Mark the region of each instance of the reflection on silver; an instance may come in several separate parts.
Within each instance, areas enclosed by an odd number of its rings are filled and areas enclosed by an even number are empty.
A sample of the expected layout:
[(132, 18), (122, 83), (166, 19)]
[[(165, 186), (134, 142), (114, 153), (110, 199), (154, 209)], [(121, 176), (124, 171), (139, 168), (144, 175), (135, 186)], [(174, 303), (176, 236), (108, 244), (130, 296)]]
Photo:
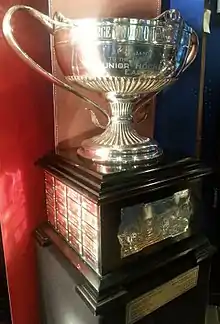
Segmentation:
[[(175, 81), (179, 76), (193, 61), (197, 55), (198, 45), (198, 38), (196, 34), (184, 21), (177, 10), (169, 10), (152, 20), (125, 18), (85, 19), (75, 20), (67, 19), (57, 12), (52, 19), (30, 7), (21, 5), (10, 8), (3, 19), (3, 32), (7, 41), (23, 60), (49, 80), (71, 92), (88, 102), (105, 115), (108, 121), (106, 127), (100, 124), (94, 112), (91, 111), (93, 121), (96, 125), (106, 129), (102, 134), (84, 141), (77, 152), (83, 157), (107, 164), (122, 164), (144, 162), (151, 160), (156, 160), (161, 156), (162, 152), (157, 143), (151, 139), (141, 136), (132, 127), (133, 113), (133, 105), (144, 95), (154, 95), (160, 91), (167, 85)], [(67, 83), (60, 80), (46, 71), (30, 58), (19, 46), (13, 36), (11, 21), (13, 14), (19, 10), (25, 10), (44, 24), (53, 36), (56, 55), (58, 63)], [(74, 89), (75, 84), (88, 89), (103, 92), (109, 101), (111, 112), (110, 116), (97, 104)]]
[(189, 224), (193, 209), (191, 201), (190, 191), (188, 189), (175, 193), (173, 196), (160, 200), (146, 204), (137, 205), (132, 207), (127, 207), (121, 210), (121, 224), (119, 229), (118, 238), (121, 245), (121, 257), (123, 258), (138, 252), (147, 247), (169, 238), (185, 233), (189, 228)]

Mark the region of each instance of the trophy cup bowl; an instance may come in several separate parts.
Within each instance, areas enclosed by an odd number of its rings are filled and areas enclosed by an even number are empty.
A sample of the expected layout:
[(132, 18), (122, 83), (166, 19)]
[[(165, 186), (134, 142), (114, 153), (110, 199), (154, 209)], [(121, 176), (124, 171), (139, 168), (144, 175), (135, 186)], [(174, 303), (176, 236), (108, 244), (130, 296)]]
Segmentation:
[[(110, 164), (128, 164), (147, 163), (156, 161), (162, 156), (162, 151), (155, 141), (147, 137), (140, 136), (133, 128), (133, 108), (135, 104), (143, 95), (152, 96), (161, 91), (164, 87), (178, 79), (179, 75), (191, 64), (197, 55), (198, 47), (198, 37), (191, 27), (187, 25), (177, 10), (170, 10), (166, 11), (154, 19), (116, 18), (67, 19), (61, 13), (56, 13), (53, 19), (28, 6), (18, 5), (10, 8), (3, 19), (3, 32), (6, 39), (9, 44), (23, 60), (49, 80), (80, 97), (105, 115), (108, 121), (106, 126), (100, 125), (94, 112), (91, 111), (94, 124), (105, 129), (102, 134), (83, 141), (77, 152), (81, 156), (99, 163)], [(57, 78), (42, 68), (21, 49), (15, 39), (12, 32), (11, 19), (14, 13), (19, 10), (25, 10), (44, 24), (54, 37), (54, 47), (58, 64), (65, 78), (65, 82)], [(110, 116), (99, 105), (83, 95), (74, 88), (75, 84), (87, 89), (101, 92), (105, 95), (109, 102), (111, 112)]]

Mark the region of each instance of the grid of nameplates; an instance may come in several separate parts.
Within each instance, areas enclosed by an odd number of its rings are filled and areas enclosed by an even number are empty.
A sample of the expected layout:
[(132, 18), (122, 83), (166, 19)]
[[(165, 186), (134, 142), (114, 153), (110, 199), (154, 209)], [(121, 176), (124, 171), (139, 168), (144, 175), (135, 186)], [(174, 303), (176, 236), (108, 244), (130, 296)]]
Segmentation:
[(99, 268), (99, 237), (98, 214), (99, 210), (96, 204), (79, 193), (66, 185), (56, 178), (47, 172), (45, 172), (45, 181), (46, 205), (48, 221), (56, 230), (83, 259), (97, 272)]

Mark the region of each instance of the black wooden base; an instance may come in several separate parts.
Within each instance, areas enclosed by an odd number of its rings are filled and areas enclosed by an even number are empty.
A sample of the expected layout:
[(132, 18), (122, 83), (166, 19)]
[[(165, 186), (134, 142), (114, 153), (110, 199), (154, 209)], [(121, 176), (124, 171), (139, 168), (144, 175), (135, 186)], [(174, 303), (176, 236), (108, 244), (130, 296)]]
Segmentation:
[[(39, 161), (39, 165), (45, 170), (45, 189), (48, 221), (52, 224), (56, 231), (61, 234), (66, 241), (104, 278), (110, 273), (125, 266), (133, 267), (137, 260), (145, 259), (146, 255), (152, 254), (187, 237), (199, 232), (202, 209), (201, 187), (203, 178), (209, 175), (213, 171), (200, 161), (194, 158), (175, 156), (165, 153), (163, 159), (156, 166), (140, 165), (135, 168), (127, 166), (125, 170), (117, 170), (80, 159), (72, 149), (60, 155), (50, 154), (44, 157)], [(189, 191), (193, 212), (188, 211), (189, 220), (185, 220), (188, 224), (175, 233), (171, 233), (171, 228), (179, 228), (178, 224), (170, 221), (169, 217), (164, 218), (164, 214), (168, 214), (169, 204), (163, 203), (177, 194), (177, 192)], [(155, 202), (159, 202), (159, 208), (152, 207), (153, 213), (146, 211), (145, 207)], [(136, 241), (131, 237), (132, 244), (127, 244), (133, 232), (129, 229), (135, 227)], [(175, 212), (170, 212), (169, 215), (176, 215)]]
[(210, 305), (220, 306), (220, 244), (220, 238), (219, 234), (220, 228), (220, 184), (220, 178), (218, 170), (219, 168), (219, 164), (213, 168), (216, 172), (211, 177), (207, 178), (204, 184), (203, 195), (204, 204), (205, 210), (203, 222), (203, 231), (208, 238), (211, 244), (216, 247), (217, 252), (212, 259), (212, 263), (210, 277), (210, 297), (209, 301)]
[[(52, 153), (45, 156), (36, 163), (45, 170), (50, 172), (71, 186), (75, 187), (80, 192), (84, 192), (89, 197), (100, 204), (108, 204), (114, 202), (125, 200), (124, 204), (128, 205), (134, 196), (134, 202), (137, 203), (136, 195), (153, 192), (147, 200), (151, 201), (155, 200), (154, 192), (164, 188), (172, 193), (174, 184), (177, 190), (181, 190), (184, 182), (212, 174), (212, 170), (197, 159), (192, 157), (184, 157), (180, 155), (165, 152), (163, 158), (160, 162), (154, 165), (150, 165), (144, 164), (136, 166), (124, 166), (123, 168), (119, 166), (107, 166), (99, 164), (80, 158), (75, 150), (68, 150), (59, 155)], [(161, 197), (164, 195), (160, 192)], [(160, 199), (159, 196), (155, 198)]]
[[(129, 268), (126, 267), (102, 277), (99, 276), (82, 261), (79, 257), (62, 239), (57, 233), (46, 224), (36, 231), (36, 237), (41, 251), (51, 251), (65, 261), (70, 272), (74, 274), (75, 289), (82, 300), (88, 307), (93, 315), (104, 317), (107, 316), (104, 323), (108, 323), (108, 317), (113, 314), (121, 304), (120, 316), (111, 318), (119, 324), (125, 323), (126, 305), (131, 301), (172, 279), (189, 270), (199, 266), (199, 277), (197, 285), (190, 291), (185, 294), (189, 294), (189, 298), (198, 299), (198, 307), (203, 315), (199, 315), (201, 320), (205, 313), (205, 308), (208, 297), (209, 270), (213, 249), (204, 237), (192, 237), (167, 248), (146, 258), (144, 262), (135, 264)], [(173, 302), (180, 311), (183, 306), (175, 300)], [(51, 274), (47, 267), (41, 271), (48, 271), (47, 276), (49, 278)], [(187, 307), (191, 307), (191, 302), (187, 299), (183, 303), (189, 303)], [(200, 324), (204, 322), (195, 320), (193, 324)], [(187, 280), (184, 286), (188, 285)], [(186, 321), (181, 323), (191, 323)], [(54, 289), (51, 285), (50, 289)], [(170, 313), (171, 319), (173, 315)]]
[[(203, 237), (195, 237), (180, 243), (180, 247), (174, 247), (157, 255), (153, 258), (146, 260), (145, 271), (139, 264), (133, 265), (133, 274), (122, 270), (117, 275), (118, 281), (114, 291), (107, 289), (101, 299), (97, 300), (94, 291), (79, 271), (81, 264), (74, 266), (67, 251), (63, 255), (56, 246), (56, 242), (52, 242), (44, 231), (44, 238), (38, 241), (37, 247), (41, 286), (42, 316), (42, 323), (53, 324), (71, 322), (79, 324), (132, 324), (136, 323), (143, 324), (150, 324), (154, 323), (161, 324), (167, 323), (172, 324), (204, 324), (206, 308), (208, 300), (208, 287), (211, 257), (213, 250), (208, 241)], [(114, 280), (113, 274), (108, 280)]]
[(0, 228), (0, 324), (11, 324), (11, 313), (9, 297), (8, 287), (6, 271), (4, 253), (3, 245), (2, 241), (2, 237), (1, 226)]

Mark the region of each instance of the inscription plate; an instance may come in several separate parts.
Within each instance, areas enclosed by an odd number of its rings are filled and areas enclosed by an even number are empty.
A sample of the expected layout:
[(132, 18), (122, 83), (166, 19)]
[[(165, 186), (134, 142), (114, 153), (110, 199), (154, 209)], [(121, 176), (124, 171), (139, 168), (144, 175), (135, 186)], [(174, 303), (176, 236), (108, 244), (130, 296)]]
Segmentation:
[(135, 299), (128, 304), (126, 308), (126, 324), (133, 324), (140, 320), (151, 313), (155, 311), (169, 302), (175, 299), (188, 291), (193, 288), (197, 285), (199, 270), (199, 266), (189, 270), (160, 286)]

